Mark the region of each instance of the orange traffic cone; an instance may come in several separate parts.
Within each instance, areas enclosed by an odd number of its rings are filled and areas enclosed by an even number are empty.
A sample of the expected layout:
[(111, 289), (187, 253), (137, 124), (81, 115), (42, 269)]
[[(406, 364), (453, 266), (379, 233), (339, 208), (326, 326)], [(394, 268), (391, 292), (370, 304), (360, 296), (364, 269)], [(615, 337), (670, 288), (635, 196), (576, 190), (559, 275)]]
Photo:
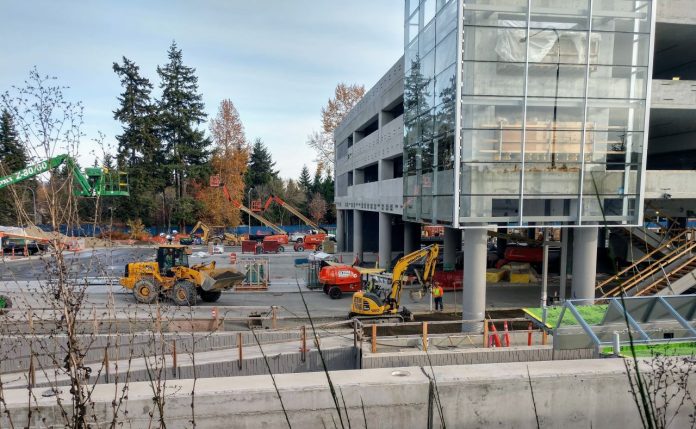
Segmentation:
[(493, 347), (497, 347), (500, 348), (501, 346), (501, 341), (496, 328), (492, 321), (490, 325), (491, 327), (490, 331), (494, 334), (492, 335), (493, 341)]

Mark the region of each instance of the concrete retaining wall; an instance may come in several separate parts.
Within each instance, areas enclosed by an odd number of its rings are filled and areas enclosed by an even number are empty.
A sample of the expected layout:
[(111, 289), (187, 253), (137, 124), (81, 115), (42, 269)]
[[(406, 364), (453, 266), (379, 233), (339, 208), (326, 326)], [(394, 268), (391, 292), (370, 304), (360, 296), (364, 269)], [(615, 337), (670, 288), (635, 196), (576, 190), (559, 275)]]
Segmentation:
[[(80, 336), (79, 340), (86, 351), (85, 362), (90, 363), (103, 361), (105, 349), (108, 349), (109, 359), (113, 361), (146, 355), (150, 356), (160, 352), (162, 341), (165, 341), (165, 350), (169, 353), (175, 340), (178, 353), (191, 353), (194, 338), (196, 352), (236, 348), (238, 332), (196, 333), (165, 333), (161, 334), (144, 332), (135, 334), (93, 335)], [(34, 354), (34, 362), (37, 367), (53, 365), (54, 361), (62, 362), (65, 352), (67, 341), (65, 335), (47, 336), (3, 336), (2, 348), (0, 352), (0, 374), (9, 372), (29, 370), (29, 355)], [(300, 334), (296, 331), (261, 331), (256, 332), (259, 343), (266, 344), (273, 342), (295, 340), (299, 342)], [(255, 345), (256, 341), (251, 332), (245, 331), (241, 333), (243, 345)]]
[(407, 366), (429, 366), (483, 364), (509, 362), (525, 362), (578, 359), (590, 359), (594, 357), (594, 351), (590, 349), (568, 350), (558, 350), (554, 351), (552, 346), (537, 346), (533, 347), (520, 347), (477, 349), (461, 349), (448, 351), (442, 350), (430, 350), (427, 354), (420, 350), (382, 353), (364, 353), (362, 359), (362, 368), (366, 369), (373, 368), (383, 368)]
[[(450, 428), (526, 428), (539, 427), (588, 428), (642, 427), (631, 395), (623, 361), (618, 359), (515, 363), (488, 365), (435, 367), (433, 375), (436, 383), (419, 367), (403, 367), (398, 372), (388, 369), (332, 372), (331, 376), (342, 408), (341, 413), (346, 428), (349, 417), (353, 428), (363, 428), (365, 419), (370, 428), (410, 428), (441, 427), (437, 405), (432, 407), (433, 413), (429, 415), (429, 405), (434, 404), (435, 388), (441, 402), (444, 421)], [(287, 427), (277, 394), (268, 376), (198, 379), (195, 386), (195, 407), (191, 403), (192, 380), (179, 380), (167, 383), (163, 417), (170, 428), (190, 427), (192, 409), (195, 414), (197, 428), (232, 427), (236, 428)], [(320, 428), (341, 426), (324, 373), (278, 374), (275, 379), (293, 428)], [(8, 428), (10, 416), (15, 427), (43, 427), (64, 424), (55, 397), (36, 396), (36, 404), (29, 418), (26, 408), (26, 389), (6, 389), (4, 398), (9, 412), (0, 416), (0, 426)], [(132, 383), (128, 390), (128, 398), (115, 419), (131, 429), (157, 426), (158, 412), (154, 409), (152, 388), (148, 383)], [(111, 402), (114, 396), (114, 386), (99, 385), (93, 393), (97, 426), (107, 426), (112, 413)], [(690, 409), (683, 409), (672, 422), (672, 427), (688, 427)], [(693, 393), (696, 381), (693, 377), (687, 389)], [(61, 400), (68, 402), (67, 392), (61, 392)]]

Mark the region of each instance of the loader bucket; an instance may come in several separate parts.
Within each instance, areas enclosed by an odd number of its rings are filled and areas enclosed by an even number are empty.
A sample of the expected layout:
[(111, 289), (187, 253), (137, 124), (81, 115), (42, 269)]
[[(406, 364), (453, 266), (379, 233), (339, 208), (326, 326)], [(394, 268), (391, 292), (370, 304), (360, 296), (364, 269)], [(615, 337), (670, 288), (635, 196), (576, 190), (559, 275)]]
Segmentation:
[(232, 269), (219, 269), (208, 272), (201, 272), (203, 279), (201, 286), (204, 291), (219, 291), (229, 289), (242, 282), (245, 278), (244, 274)]

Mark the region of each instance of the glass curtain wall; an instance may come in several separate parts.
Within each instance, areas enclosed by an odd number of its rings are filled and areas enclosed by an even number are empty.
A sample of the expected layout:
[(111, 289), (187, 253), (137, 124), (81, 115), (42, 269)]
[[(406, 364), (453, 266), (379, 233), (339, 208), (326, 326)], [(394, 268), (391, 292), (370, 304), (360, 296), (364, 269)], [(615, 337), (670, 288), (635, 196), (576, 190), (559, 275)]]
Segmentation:
[(641, 218), (638, 212), (639, 184), (643, 169), (645, 117), (651, 30), (651, 0), (462, 0), (464, 4), (461, 117), (461, 185), (460, 220), (461, 224), (487, 222), (521, 225), (565, 222), (569, 225), (616, 223), (637, 224)]
[(404, 219), (436, 224), (452, 224), (454, 212), (454, 171), (456, 92), (457, 26), (457, 0), (406, 0), (404, 108)]
[[(405, 56), (404, 219), (423, 222), (466, 225), (498, 223), (520, 225), (564, 222), (569, 225), (640, 222), (640, 182), (643, 174), (644, 136), (653, 3), (647, 0), (406, 0), (405, 27)], [(454, 208), (455, 151), (460, 150), (460, 200), (458, 210)], [(457, 33), (461, 31), (461, 98), (457, 101)], [(460, 136), (456, 137), (455, 118), (460, 113)], [(458, 1), (462, 3), (463, 16), (458, 20)]]

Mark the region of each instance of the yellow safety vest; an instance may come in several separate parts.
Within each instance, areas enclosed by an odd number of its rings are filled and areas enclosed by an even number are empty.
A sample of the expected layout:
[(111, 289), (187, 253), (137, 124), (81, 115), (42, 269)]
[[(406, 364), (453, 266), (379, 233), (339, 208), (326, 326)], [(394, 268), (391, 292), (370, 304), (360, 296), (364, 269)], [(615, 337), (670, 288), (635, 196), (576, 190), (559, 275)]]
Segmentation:
[(433, 297), (439, 297), (443, 295), (443, 289), (439, 286), (435, 287), (432, 290)]

